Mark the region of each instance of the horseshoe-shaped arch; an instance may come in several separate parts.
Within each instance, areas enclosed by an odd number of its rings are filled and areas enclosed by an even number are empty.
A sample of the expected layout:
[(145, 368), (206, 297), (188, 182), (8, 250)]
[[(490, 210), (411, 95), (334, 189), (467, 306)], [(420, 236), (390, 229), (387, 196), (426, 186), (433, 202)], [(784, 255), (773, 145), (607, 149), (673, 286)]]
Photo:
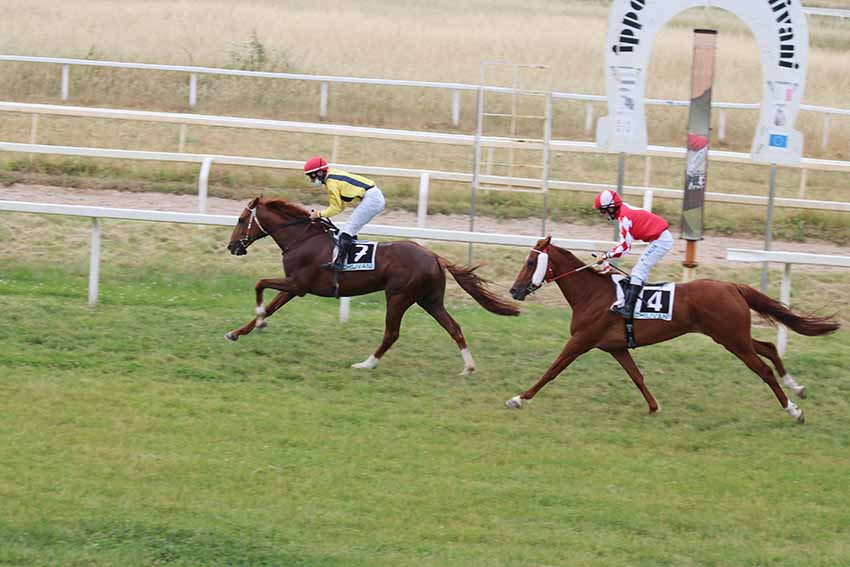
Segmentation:
[(614, 0), (609, 16), (605, 61), (606, 86), (609, 114), (598, 121), (597, 128), (597, 144), (607, 151), (635, 154), (646, 153), (647, 133), (645, 114), (645, 80), (654, 39), (658, 32), (671, 18), (688, 9), (706, 6), (724, 9), (738, 16), (752, 31), (761, 53), (762, 79), (762, 97), (761, 112), (751, 149), (754, 162), (782, 164), (797, 163), (802, 155), (803, 135), (793, 128), (804, 93), (809, 40), (806, 17), (798, 0)]

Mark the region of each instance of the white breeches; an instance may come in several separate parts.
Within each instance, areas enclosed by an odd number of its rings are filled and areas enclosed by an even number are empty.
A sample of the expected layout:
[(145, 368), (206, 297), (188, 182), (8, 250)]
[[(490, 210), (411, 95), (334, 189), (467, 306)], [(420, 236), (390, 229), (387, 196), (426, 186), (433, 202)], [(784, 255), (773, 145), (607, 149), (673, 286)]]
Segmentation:
[(665, 256), (673, 247), (673, 237), (669, 230), (665, 230), (658, 238), (650, 243), (645, 250), (636, 264), (631, 273), (631, 283), (641, 285), (646, 284), (651, 270), (659, 260)]
[(354, 210), (341, 231), (353, 236), (357, 235), (363, 226), (384, 210), (385, 204), (384, 196), (378, 187), (374, 186), (366, 191), (361, 201)]

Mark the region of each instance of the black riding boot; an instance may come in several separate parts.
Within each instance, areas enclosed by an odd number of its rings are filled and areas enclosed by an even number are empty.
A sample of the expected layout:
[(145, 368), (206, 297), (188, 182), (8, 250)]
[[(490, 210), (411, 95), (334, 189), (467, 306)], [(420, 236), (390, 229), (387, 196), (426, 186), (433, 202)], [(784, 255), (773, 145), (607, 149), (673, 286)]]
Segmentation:
[(345, 265), (347, 256), (352, 243), (353, 237), (345, 232), (340, 232), (338, 239), (338, 252), (335, 261), (324, 264), (322, 266), (331, 268), (335, 271), (342, 271)]
[(643, 286), (638, 284), (630, 284), (628, 288), (625, 292), (624, 301), (624, 305), (620, 307), (615, 307), (611, 309), (611, 311), (620, 315), (626, 319), (633, 319), (635, 305)]

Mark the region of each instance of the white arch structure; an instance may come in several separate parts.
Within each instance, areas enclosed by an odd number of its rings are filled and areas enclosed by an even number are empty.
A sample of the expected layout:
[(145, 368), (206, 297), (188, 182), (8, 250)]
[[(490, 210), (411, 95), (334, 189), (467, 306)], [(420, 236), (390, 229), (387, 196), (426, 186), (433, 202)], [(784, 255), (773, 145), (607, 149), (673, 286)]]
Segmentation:
[(633, 154), (644, 154), (648, 145), (644, 104), (646, 75), (654, 38), (663, 25), (680, 12), (693, 8), (707, 6), (724, 9), (736, 15), (748, 25), (756, 39), (760, 50), (763, 82), (761, 112), (752, 147), (752, 160), (763, 163), (788, 164), (798, 163), (802, 154), (803, 135), (793, 128), (803, 96), (808, 55), (808, 30), (806, 18), (799, 0), (615, 0), (609, 15), (605, 62), (606, 84), (609, 114), (599, 120), (597, 128), (597, 143), (610, 151)]

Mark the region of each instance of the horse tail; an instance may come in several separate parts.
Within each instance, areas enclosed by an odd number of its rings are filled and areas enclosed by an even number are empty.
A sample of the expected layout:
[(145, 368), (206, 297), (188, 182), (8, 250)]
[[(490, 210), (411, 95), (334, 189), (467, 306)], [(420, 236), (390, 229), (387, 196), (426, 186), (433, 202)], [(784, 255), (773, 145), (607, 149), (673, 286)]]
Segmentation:
[(795, 314), (785, 305), (771, 298), (757, 290), (747, 285), (736, 285), (738, 290), (752, 309), (764, 316), (773, 323), (779, 322), (800, 334), (808, 336), (818, 336), (831, 333), (839, 329), (841, 325), (830, 317), (803, 316)]
[(437, 255), (440, 265), (449, 271), (460, 286), (465, 291), (487, 310), (498, 315), (513, 316), (519, 315), (519, 309), (515, 304), (502, 299), (487, 288), (487, 284), (492, 283), (474, 273), (478, 266), (470, 268), (458, 266)]

